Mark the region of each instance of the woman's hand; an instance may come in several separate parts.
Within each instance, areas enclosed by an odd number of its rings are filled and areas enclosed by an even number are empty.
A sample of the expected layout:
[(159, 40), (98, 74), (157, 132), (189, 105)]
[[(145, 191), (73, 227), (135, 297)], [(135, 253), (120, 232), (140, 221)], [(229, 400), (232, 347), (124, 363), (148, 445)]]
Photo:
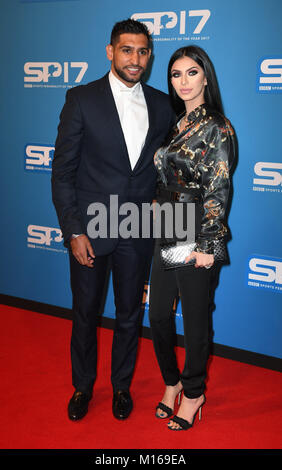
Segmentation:
[(185, 263), (188, 263), (191, 259), (195, 259), (196, 260), (195, 265), (196, 268), (201, 267), (210, 268), (214, 263), (214, 255), (203, 253), (194, 251), (185, 259)]

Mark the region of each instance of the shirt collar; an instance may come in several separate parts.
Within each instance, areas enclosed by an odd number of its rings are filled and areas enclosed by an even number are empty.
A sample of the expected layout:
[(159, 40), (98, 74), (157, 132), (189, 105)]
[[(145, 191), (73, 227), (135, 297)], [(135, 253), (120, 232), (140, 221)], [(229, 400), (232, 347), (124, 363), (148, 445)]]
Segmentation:
[(114, 92), (122, 95), (122, 94), (126, 93), (131, 94), (135, 94), (140, 93), (141, 89), (141, 84), (142, 83), (138, 82), (132, 87), (128, 87), (115, 76), (111, 70), (110, 69), (109, 75), (109, 79), (111, 87)]
[(203, 103), (196, 108), (187, 115), (187, 119), (186, 119), (188, 123), (191, 123), (195, 121), (200, 117), (202, 118), (203, 117), (206, 115), (206, 105), (207, 104)]

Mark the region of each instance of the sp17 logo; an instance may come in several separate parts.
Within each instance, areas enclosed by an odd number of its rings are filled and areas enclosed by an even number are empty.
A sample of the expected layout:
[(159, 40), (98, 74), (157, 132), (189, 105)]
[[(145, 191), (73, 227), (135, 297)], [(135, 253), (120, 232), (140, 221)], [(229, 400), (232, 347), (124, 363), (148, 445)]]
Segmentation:
[(276, 162), (257, 162), (254, 167), (255, 176), (253, 179), (253, 184), (255, 185), (253, 188), (254, 191), (262, 191), (281, 192), (282, 180), (282, 163)]
[(77, 84), (81, 82), (88, 68), (88, 62), (65, 62), (62, 64), (58, 62), (26, 62), (24, 65), (25, 76), (24, 77), (25, 87), (58, 87), (65, 87), (70, 86), (71, 83)]
[(50, 172), (52, 168), (52, 162), (54, 154), (55, 146), (40, 145), (32, 144), (28, 144), (25, 148), (24, 160), (25, 164), (25, 170), (30, 171), (44, 171)]
[(27, 230), (28, 235), (27, 240), (28, 245), (26, 245), (30, 248), (39, 248), (51, 251), (60, 252), (66, 253), (67, 251), (62, 245), (63, 240), (62, 233), (60, 229), (55, 227), (51, 227), (32, 225), (28, 225)]
[(274, 290), (282, 293), (282, 260), (277, 258), (264, 257), (260, 256), (251, 256), (248, 261), (248, 278), (247, 282), (249, 286), (254, 287)]
[[(175, 29), (175, 28), (179, 22), (179, 34), (183, 35), (188, 32), (195, 35), (200, 34), (208, 20), (211, 14), (210, 10), (204, 9), (206, 10), (190, 10), (187, 12), (184, 10), (179, 13), (179, 19), (176, 12), (172, 11), (157, 12), (135, 13), (130, 17), (135, 20), (139, 20), (147, 26), (151, 34), (156, 36), (160, 35), (161, 31)], [(200, 21), (196, 20), (196, 24), (189, 28), (189, 21), (192, 21), (186, 19), (187, 13), (189, 18), (194, 17), (199, 17)], [(188, 22), (188, 31), (185, 30)]]
[(257, 92), (262, 93), (282, 93), (282, 56), (277, 57), (271, 56), (273, 57), (265, 57), (261, 59), (258, 64), (257, 79)]

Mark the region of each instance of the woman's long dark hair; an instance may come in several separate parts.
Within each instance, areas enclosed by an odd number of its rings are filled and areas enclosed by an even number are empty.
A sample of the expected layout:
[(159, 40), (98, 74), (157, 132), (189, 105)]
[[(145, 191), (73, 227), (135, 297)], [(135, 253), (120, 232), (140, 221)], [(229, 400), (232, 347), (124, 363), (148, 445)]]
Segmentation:
[(168, 89), (172, 105), (177, 115), (178, 115), (185, 111), (185, 105), (182, 99), (179, 98), (171, 83), (171, 70), (175, 61), (183, 57), (188, 57), (195, 61), (203, 70), (208, 83), (205, 87), (204, 98), (206, 104), (215, 110), (223, 114), (223, 107), (221, 97), (214, 67), (208, 55), (204, 50), (197, 46), (186, 46), (188, 47), (183, 47), (175, 51), (171, 57), (168, 66)]

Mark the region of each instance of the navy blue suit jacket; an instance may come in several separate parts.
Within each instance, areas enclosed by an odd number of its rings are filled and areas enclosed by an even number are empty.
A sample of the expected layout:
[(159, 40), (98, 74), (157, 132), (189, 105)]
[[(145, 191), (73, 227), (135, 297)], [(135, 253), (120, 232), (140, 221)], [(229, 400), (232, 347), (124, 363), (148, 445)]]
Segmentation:
[[(168, 95), (147, 85), (142, 83), (143, 90), (148, 109), (149, 121), (149, 127), (144, 146), (137, 164), (132, 171), (125, 141), (107, 74), (101, 79), (68, 90), (65, 103), (61, 112), (52, 170), (52, 196), (66, 246), (72, 234), (87, 233), (87, 226), (93, 215), (87, 215), (88, 206), (94, 202), (99, 202), (109, 206), (110, 195), (118, 195), (119, 205), (125, 202), (133, 202), (137, 204), (144, 202), (150, 202), (154, 199), (157, 174), (154, 167), (153, 158), (156, 149), (160, 147), (165, 137), (175, 122), (175, 117), (170, 104)], [(109, 253), (114, 249), (117, 239), (108, 237), (104, 238), (90, 239), (95, 253), (101, 255)], [(136, 240), (141, 250), (145, 250), (149, 240)], [(108, 224), (112, 214), (108, 213)]]

